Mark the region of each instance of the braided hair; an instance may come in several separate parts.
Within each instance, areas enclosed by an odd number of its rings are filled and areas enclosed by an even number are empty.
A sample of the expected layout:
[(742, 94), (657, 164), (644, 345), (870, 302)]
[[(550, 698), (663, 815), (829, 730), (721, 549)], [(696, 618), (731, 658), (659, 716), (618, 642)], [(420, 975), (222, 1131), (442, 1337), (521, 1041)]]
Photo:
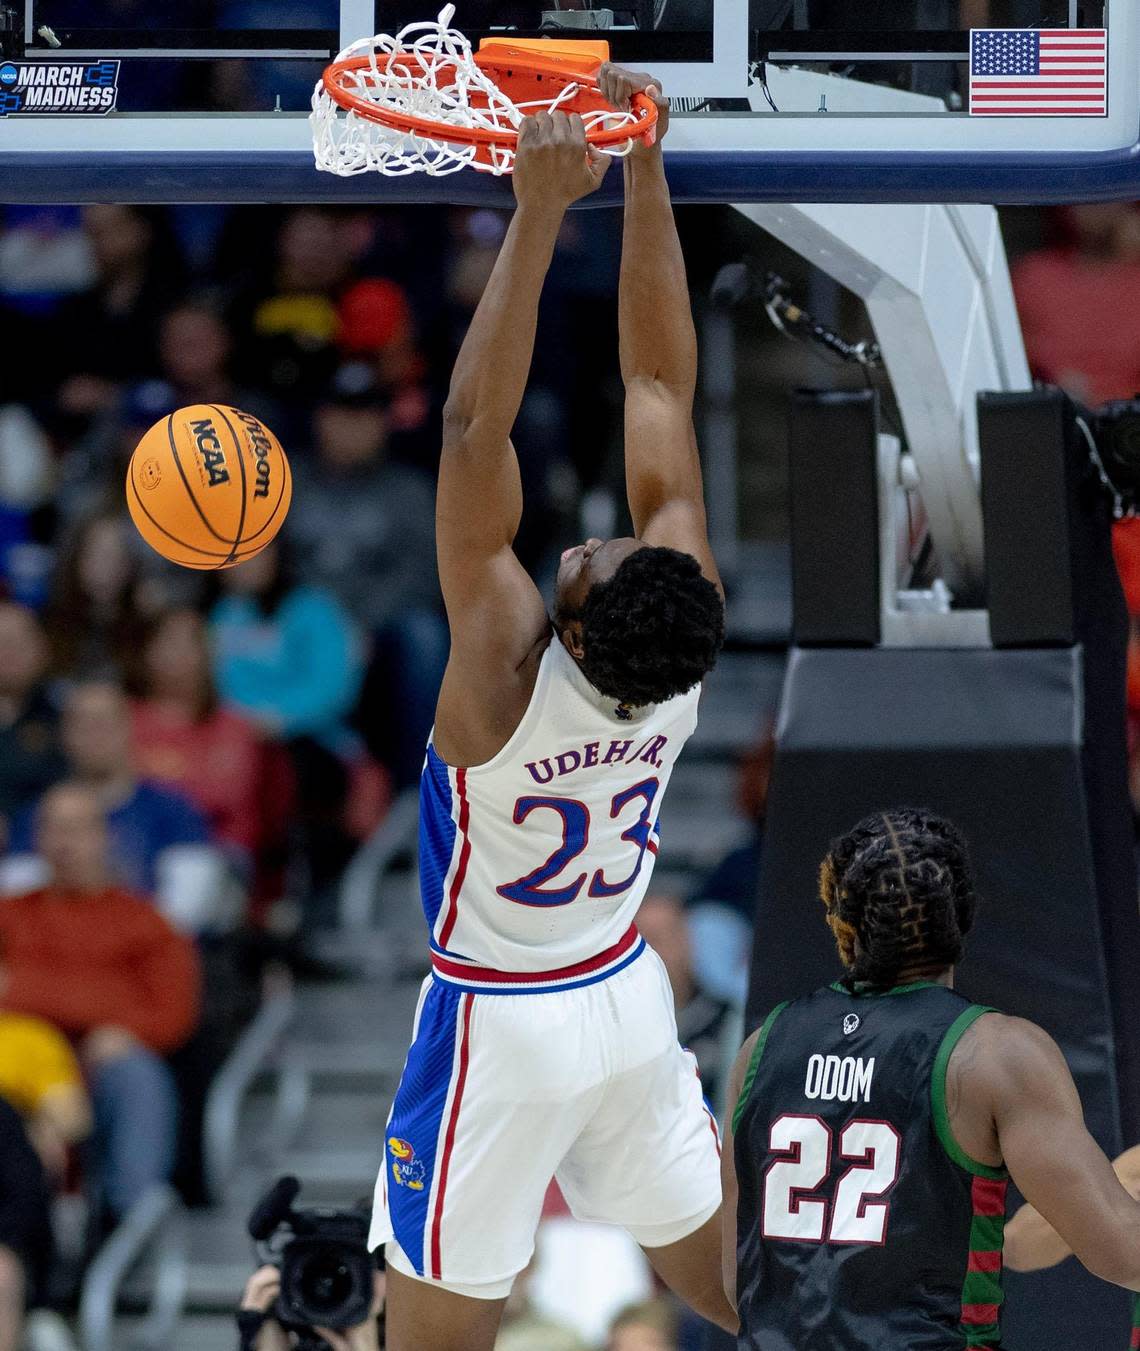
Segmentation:
[(904, 969), (938, 973), (959, 962), (974, 919), (977, 899), (965, 839), (951, 822), (921, 809), (899, 808), (867, 817), (845, 835), (833, 841), (820, 869), (820, 893), (849, 981), (890, 987)]

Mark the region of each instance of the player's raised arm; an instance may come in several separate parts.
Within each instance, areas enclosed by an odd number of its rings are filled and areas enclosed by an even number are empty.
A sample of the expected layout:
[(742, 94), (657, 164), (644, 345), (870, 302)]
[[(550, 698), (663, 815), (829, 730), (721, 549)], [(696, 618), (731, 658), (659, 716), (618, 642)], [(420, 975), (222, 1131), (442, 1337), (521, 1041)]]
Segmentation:
[(495, 266), (472, 321), (455, 365), (444, 413), (444, 430), (437, 502), (437, 546), (441, 583), (452, 632), (453, 653), (462, 648), (477, 663), (488, 652), (522, 660), (547, 622), (541, 598), (512, 553), (522, 509), (520, 474), (510, 434), (523, 398), (533, 354), (540, 296), (564, 214), (571, 202), (597, 189), (610, 158), (588, 150), (580, 118), (544, 112), (522, 123), (514, 179), (518, 205)]
[(676, 548), (697, 557), (706, 576), (720, 588), (720, 580), (708, 541), (701, 471), (692, 417), (697, 371), (697, 345), (683, 257), (664, 170), (661, 142), (668, 129), (668, 102), (651, 76), (630, 73), (609, 65), (603, 67), (598, 81), (612, 104), (625, 108), (634, 92), (645, 91), (657, 103), (659, 114), (657, 142), (650, 148), (638, 143), (625, 161), (624, 237), (619, 296), (620, 360), (626, 389), (625, 440), (627, 492), (636, 536), (647, 543)]
[(981, 1019), (967, 1036), (978, 1039), (972, 1049), (964, 1041), (951, 1061), (950, 1074), (954, 1076), (954, 1060), (965, 1051), (971, 1095), (976, 1087), (990, 1108), (998, 1146), (1011, 1177), (1031, 1205), (1093, 1274), (1134, 1291), (1140, 1291), (1140, 1205), (1120, 1183), (1112, 1166), (1085, 1127), (1080, 1100), (1070, 1072), (1057, 1046), (1041, 1029), (1023, 1020), (991, 1016)]

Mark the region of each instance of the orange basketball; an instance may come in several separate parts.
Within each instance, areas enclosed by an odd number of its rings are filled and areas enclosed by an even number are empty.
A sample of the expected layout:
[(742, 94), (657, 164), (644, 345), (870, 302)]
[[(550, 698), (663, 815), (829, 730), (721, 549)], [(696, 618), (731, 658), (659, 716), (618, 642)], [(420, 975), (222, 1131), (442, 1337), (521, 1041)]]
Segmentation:
[(275, 538), (289, 509), (292, 490), (291, 472), (284, 451), (274, 434), (252, 415), (228, 406), (203, 404), (183, 407), (149, 428), (135, 448), (127, 471), (126, 492), (131, 517), (145, 540), (165, 558), (189, 568), (208, 570), (227, 568), (254, 556)]

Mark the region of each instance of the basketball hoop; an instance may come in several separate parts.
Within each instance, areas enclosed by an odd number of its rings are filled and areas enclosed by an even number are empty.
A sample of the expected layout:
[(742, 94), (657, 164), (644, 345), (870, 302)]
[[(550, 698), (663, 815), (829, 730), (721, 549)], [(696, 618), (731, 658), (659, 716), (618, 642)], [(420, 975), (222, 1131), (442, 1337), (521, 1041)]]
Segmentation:
[(355, 42), (341, 52), (315, 87), (310, 118), (317, 168), (343, 177), (374, 170), (393, 177), (422, 171), (436, 177), (470, 167), (498, 175), (511, 173), (522, 118), (542, 110), (580, 114), (590, 145), (616, 157), (628, 154), (637, 138), (651, 145), (656, 135), (657, 107), (645, 94), (635, 94), (629, 112), (611, 108), (598, 88), (597, 70), (608, 57), (608, 44), (594, 41), (487, 39), (476, 54), (464, 34), (449, 27), (455, 7), (447, 4), (436, 21), (410, 24), (393, 37), (383, 34)]

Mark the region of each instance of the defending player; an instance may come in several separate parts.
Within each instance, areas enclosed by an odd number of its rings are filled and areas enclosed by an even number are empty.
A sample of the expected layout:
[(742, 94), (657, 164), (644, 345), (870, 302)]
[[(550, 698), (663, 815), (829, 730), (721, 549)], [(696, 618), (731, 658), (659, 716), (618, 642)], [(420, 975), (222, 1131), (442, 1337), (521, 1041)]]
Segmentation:
[[(1018, 1211), (1006, 1229), (1006, 1263), (1011, 1269), (1022, 1272), (1038, 1271), (1056, 1265), (1073, 1254), (1073, 1249), (1034, 1206), (1025, 1203)], [(1122, 1184), (1133, 1197), (1140, 1197), (1140, 1146), (1134, 1146), (1116, 1158), (1113, 1167)], [(1140, 1295), (1134, 1294), (1132, 1302), (1131, 1334), (1128, 1344), (1130, 1351), (1140, 1350)], [(1122, 1333), (1119, 1351), (1124, 1351), (1125, 1341)]]
[[(510, 439), (531, 363), (539, 298), (566, 207), (598, 187), (610, 161), (587, 149), (581, 120), (555, 112), (523, 122), (514, 179), (518, 208), (457, 362), (446, 411), (437, 505), (437, 554), (453, 642), (421, 785), (420, 875), (434, 965), (418, 1007), (414, 1039), (389, 1123), (372, 1238), (389, 1246), (388, 1339), (393, 1351), (490, 1351), (513, 1278), (530, 1260), (544, 1196), (553, 1175), (576, 1215), (626, 1226), (666, 1281), (703, 1315), (736, 1326), (720, 1282), (719, 1143), (690, 1057), (678, 1048), (668, 978), (633, 926), (658, 847), (657, 814), (677, 756), (696, 724), (699, 688), (723, 640), (723, 597), (708, 541), (692, 415), (697, 351), (682, 259), (658, 145), (637, 148), (626, 163), (625, 239), (620, 287), (620, 351), (625, 386), (627, 487), (635, 537), (588, 542), (562, 556), (553, 621), (511, 548), (522, 508), (519, 469)], [(607, 67), (603, 87), (616, 105), (651, 82)], [(659, 136), (666, 132), (667, 102), (652, 89), (660, 108)]]
[(740, 1346), (776, 1351), (829, 1347), (852, 1351), (976, 1351), (999, 1347), (1003, 1234), (1007, 1181), (1010, 1177), (1093, 1273), (1140, 1291), (1140, 1211), (1085, 1128), (1075, 1085), (1056, 1044), (1035, 1025), (970, 1003), (950, 987), (977, 901), (963, 839), (949, 822), (921, 811), (897, 810), (868, 818), (833, 844), (821, 871), (821, 894), (846, 972), (844, 981), (774, 1009), (744, 1047), (735, 1067), (730, 1100), (737, 1103), (725, 1146), (725, 1286), (741, 1312)]

